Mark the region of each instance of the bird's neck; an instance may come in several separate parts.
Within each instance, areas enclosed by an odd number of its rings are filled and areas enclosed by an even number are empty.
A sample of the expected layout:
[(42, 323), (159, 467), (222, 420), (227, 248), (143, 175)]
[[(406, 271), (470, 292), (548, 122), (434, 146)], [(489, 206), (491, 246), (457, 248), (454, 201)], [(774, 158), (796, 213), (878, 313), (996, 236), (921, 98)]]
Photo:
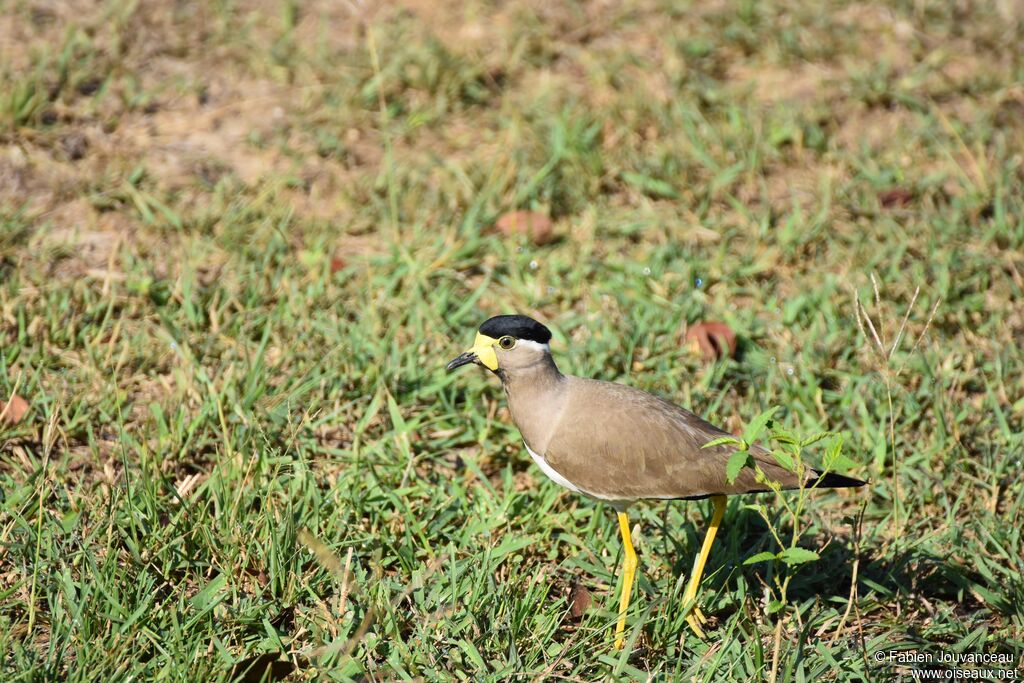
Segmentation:
[(566, 378), (559, 371), (552, 358), (547, 355), (542, 360), (528, 366), (508, 369), (502, 373), (502, 383), (508, 397), (510, 413), (528, 446), (537, 453), (544, 453), (557, 424), (565, 399)]

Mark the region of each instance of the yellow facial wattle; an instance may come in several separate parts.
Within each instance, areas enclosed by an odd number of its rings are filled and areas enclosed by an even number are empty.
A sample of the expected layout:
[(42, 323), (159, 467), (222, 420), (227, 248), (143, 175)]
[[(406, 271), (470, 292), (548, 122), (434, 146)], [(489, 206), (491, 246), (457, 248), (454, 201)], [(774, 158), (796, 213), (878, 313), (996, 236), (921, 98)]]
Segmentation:
[(493, 346), (498, 342), (494, 338), (478, 333), (475, 338), (473, 346), (469, 351), (475, 355), (484, 366), (493, 371), (498, 370), (498, 360)]

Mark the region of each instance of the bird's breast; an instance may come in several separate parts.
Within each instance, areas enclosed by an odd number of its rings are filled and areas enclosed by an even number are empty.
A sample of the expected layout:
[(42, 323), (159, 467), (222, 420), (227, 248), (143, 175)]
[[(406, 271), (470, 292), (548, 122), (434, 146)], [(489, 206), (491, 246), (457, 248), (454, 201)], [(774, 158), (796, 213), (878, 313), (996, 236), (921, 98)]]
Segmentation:
[(509, 408), (512, 419), (522, 435), (524, 440), (533, 453), (545, 453), (554, 434), (558, 428), (567, 398), (565, 394), (557, 384), (546, 382), (524, 383), (506, 386)]

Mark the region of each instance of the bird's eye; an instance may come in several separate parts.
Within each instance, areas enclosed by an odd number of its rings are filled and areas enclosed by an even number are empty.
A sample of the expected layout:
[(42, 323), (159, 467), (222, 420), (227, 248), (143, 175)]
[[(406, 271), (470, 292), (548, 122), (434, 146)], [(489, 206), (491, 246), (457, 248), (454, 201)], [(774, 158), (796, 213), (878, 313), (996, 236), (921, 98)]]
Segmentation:
[(509, 336), (504, 336), (499, 339), (498, 345), (503, 349), (507, 351), (515, 347), (516, 341), (513, 337)]

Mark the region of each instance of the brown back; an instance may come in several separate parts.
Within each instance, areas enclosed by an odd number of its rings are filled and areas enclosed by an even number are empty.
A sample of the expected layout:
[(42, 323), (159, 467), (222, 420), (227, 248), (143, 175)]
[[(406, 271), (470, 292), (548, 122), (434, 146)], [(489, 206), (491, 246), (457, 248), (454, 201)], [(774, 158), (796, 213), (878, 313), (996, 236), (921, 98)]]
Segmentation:
[[(538, 451), (557, 472), (587, 493), (603, 498), (619, 500), (646, 498), (682, 498), (764, 491), (766, 486), (757, 482), (751, 469), (745, 468), (731, 485), (726, 478), (726, 463), (736, 447), (725, 445), (704, 449), (703, 444), (728, 434), (689, 411), (651, 394), (625, 385), (563, 375), (565, 404), (551, 429), (549, 441)], [(788, 488), (799, 486), (798, 477), (779, 466), (763, 448), (755, 446), (750, 451), (768, 477)]]

